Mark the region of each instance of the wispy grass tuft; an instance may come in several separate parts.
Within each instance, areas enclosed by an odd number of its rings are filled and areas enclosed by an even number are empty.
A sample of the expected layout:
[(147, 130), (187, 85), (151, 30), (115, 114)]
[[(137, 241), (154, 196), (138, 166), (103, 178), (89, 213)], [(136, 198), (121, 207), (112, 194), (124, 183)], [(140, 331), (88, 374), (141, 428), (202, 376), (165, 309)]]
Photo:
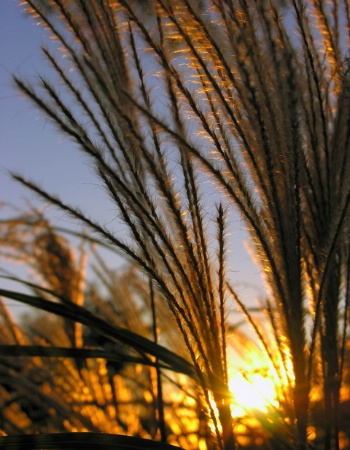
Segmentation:
[[(161, 292), (182, 334), (215, 430), (218, 448), (228, 450), (235, 446), (228, 392), (226, 302), (235, 295), (226, 273), (225, 210), (236, 210), (241, 214), (249, 233), (269, 290), (268, 313), (273, 332), (271, 348), (242, 301), (236, 298), (270, 359), (277, 365), (272, 348), (277, 347), (281, 365), (286, 372), (287, 353), (292, 367), (285, 401), (290, 423), (290, 444), (299, 449), (308, 448), (308, 428), (313, 422), (310, 406), (310, 393), (317, 378), (322, 398), (325, 421), (323, 442), (326, 449), (339, 448), (339, 410), (349, 313), (348, 292), (350, 168), (349, 47), (349, 7), (346, 1), (312, 1), (204, 1), (200, 7), (190, 0), (169, 1), (153, 0), (147, 15), (127, 0), (93, 2), (53, 0), (50, 13), (36, 0), (26, 0), (28, 7), (52, 32), (61, 45), (73, 73), (62, 67), (59, 56), (44, 51), (53, 70), (62, 82), (59, 89), (41, 76), (35, 89), (16, 77), (15, 83), (62, 131), (73, 139), (90, 159), (102, 184), (118, 208), (121, 222), (126, 225), (129, 235), (123, 242), (108, 228), (17, 174), (16, 179), (85, 224), (110, 244), (116, 246), (143, 269)], [(206, 195), (203, 181), (208, 179), (215, 185), (221, 198), (218, 202)], [(211, 222), (206, 211), (213, 211)]]

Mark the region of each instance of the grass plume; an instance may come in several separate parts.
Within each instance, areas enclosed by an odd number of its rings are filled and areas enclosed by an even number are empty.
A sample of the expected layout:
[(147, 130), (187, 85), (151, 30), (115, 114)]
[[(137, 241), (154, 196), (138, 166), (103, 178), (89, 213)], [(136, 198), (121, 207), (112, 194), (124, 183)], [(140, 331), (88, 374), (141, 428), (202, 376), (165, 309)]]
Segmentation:
[[(290, 445), (300, 449), (308, 448), (308, 426), (313, 422), (309, 396), (315, 379), (319, 380), (325, 418), (324, 449), (339, 448), (339, 406), (349, 314), (349, 210), (350, 195), (349, 7), (346, 1), (266, 1), (214, 0), (201, 2), (153, 0), (146, 13), (140, 9), (143, 5), (127, 0), (90, 2), (86, 0), (52, 0), (50, 12), (44, 9), (40, 0), (27, 0), (25, 4), (53, 34), (63, 48), (68, 65), (63, 66), (59, 56), (44, 52), (53, 71), (60, 80), (60, 89), (41, 76), (35, 89), (16, 77), (15, 84), (89, 157), (98, 177), (116, 206), (129, 234), (123, 241), (107, 228), (33, 183), (16, 176), (25, 185), (87, 225), (107, 242), (117, 247), (142, 268), (157, 286), (171, 311), (180, 330), (196, 373), (200, 390), (214, 425), (218, 449), (233, 449), (235, 444), (228, 393), (226, 303), (237, 300), (271, 358), (272, 354), (253, 319), (230, 287), (226, 271), (225, 210), (238, 210), (244, 221), (269, 290), (268, 311), (273, 330), (272, 343), (279, 348), (282, 363), (290, 356), (293, 375), (289, 377)], [(219, 194), (206, 196), (204, 180), (210, 180)], [(210, 222), (205, 211), (214, 211)], [(280, 333), (286, 346), (281, 349)]]

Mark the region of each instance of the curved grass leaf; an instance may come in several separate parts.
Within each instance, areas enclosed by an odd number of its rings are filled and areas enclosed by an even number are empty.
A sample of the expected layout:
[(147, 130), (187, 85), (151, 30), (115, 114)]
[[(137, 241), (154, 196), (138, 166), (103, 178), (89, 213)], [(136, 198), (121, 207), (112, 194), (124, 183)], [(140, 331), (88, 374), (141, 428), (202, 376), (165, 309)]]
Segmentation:
[(145, 353), (149, 354), (164, 362), (172, 370), (176, 372), (183, 373), (191, 377), (195, 377), (195, 372), (194, 368), (188, 361), (172, 352), (164, 347), (151, 341), (146, 338), (127, 329), (122, 328), (115, 325), (111, 325), (101, 318), (93, 314), (84, 308), (72, 303), (66, 303), (63, 305), (50, 301), (38, 296), (34, 296), (4, 289), (0, 289), (0, 295), (57, 315), (83, 324), (108, 337), (121, 342), (131, 347), (142, 354)]
[(177, 447), (155, 441), (143, 439), (135, 437), (97, 433), (82, 433), (63, 433), (39, 435), (24, 435), (0, 437), (0, 448), (3, 450), (56, 450), (60, 449), (69, 450), (77, 449), (92, 450), (106, 449), (121, 450), (127, 450), (131, 449), (138, 450), (145, 450), (149, 449), (160, 450), (169, 450), (173, 449), (182, 450)]
[[(68, 297), (61, 295), (57, 294), (54, 290), (39, 285), (17, 277), (12, 275), (0, 275), (0, 279), (1, 278), (19, 283), (26, 286), (35, 292), (38, 291), (48, 294), (53, 297), (58, 299), (60, 302), (72, 304), (72, 302)], [(0, 271), (5, 272), (1, 267)], [(6, 273), (8, 273), (7, 270)]]
[[(86, 359), (91, 358), (99, 358), (107, 360), (110, 362), (140, 364), (154, 367), (158, 364), (145, 357), (135, 357), (124, 353), (113, 351), (108, 351), (92, 348), (77, 348), (57, 347), (33, 345), (0, 345), (0, 355), (8, 357), (53, 357), (76, 358)], [(164, 369), (172, 370), (172, 368), (167, 365), (157, 365)]]

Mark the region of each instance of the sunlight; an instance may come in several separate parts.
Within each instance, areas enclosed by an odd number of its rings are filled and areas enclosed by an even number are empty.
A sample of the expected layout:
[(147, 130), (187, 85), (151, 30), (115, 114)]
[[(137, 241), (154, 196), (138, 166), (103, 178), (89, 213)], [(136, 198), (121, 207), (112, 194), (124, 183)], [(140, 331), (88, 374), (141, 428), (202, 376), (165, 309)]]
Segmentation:
[(278, 407), (276, 384), (272, 377), (264, 376), (256, 370), (252, 373), (245, 373), (247, 374), (237, 373), (231, 377), (229, 383), (229, 388), (233, 396), (233, 403), (231, 408), (233, 417), (242, 417), (246, 415), (249, 410), (255, 409), (261, 412), (267, 412), (270, 406)]
[(267, 357), (257, 347), (246, 341), (244, 344), (244, 356), (240, 355), (233, 351), (229, 354), (229, 389), (232, 395), (231, 411), (234, 418), (251, 416), (252, 410), (258, 411), (262, 413), (266, 413), (273, 408), (278, 408), (282, 385), (288, 386), (288, 378), (284, 378), (282, 369), (277, 375), (275, 368)]

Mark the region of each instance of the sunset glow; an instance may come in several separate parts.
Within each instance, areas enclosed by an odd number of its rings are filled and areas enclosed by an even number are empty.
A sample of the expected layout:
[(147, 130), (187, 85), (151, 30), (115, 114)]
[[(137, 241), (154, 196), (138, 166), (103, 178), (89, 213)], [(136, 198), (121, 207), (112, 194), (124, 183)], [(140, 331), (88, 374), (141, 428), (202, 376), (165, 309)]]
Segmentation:
[(261, 412), (266, 412), (270, 406), (278, 407), (276, 385), (274, 381), (271, 377), (266, 377), (256, 371), (254, 373), (248, 374), (237, 373), (236, 375), (232, 376), (229, 382), (229, 387), (233, 396), (232, 413), (232, 417), (241, 417), (246, 415), (251, 410), (255, 409)]
[[(281, 393), (281, 384), (287, 386), (288, 382), (287, 379), (282, 379), (283, 371), (277, 375), (275, 369), (272, 365), (270, 360), (257, 348), (246, 343), (246, 350), (244, 354), (244, 359), (232, 352), (229, 357), (229, 389), (232, 395), (232, 401), (231, 408), (232, 416), (236, 418), (251, 416), (252, 410), (256, 410), (262, 413), (265, 413), (272, 409), (279, 407), (279, 397)], [(290, 373), (289, 378), (292, 378)]]

